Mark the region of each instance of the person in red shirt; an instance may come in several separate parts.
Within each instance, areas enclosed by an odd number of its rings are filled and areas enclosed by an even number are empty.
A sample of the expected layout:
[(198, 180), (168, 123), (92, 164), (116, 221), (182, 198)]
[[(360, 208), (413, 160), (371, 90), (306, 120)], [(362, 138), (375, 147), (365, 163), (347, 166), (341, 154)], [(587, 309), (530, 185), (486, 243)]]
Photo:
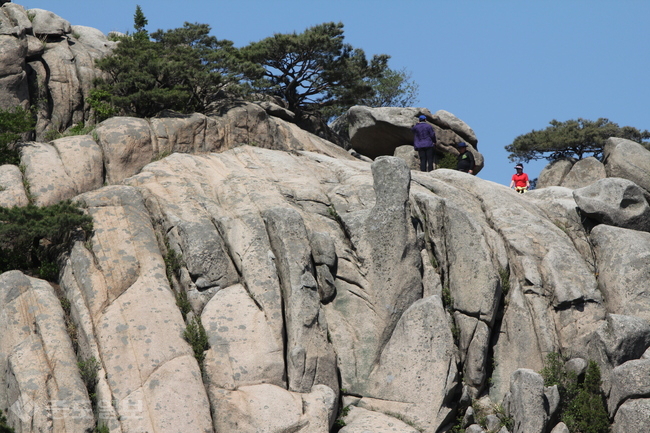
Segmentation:
[(518, 193), (523, 193), (527, 191), (530, 185), (528, 175), (525, 173), (523, 173), (523, 165), (518, 163), (515, 167), (517, 173), (513, 175), (510, 185), (510, 188), (514, 188)]

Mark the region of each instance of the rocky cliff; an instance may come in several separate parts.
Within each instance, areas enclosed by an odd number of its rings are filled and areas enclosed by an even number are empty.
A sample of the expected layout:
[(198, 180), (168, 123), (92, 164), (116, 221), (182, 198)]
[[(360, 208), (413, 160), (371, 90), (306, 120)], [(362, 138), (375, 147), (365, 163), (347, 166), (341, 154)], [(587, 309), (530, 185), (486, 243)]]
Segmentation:
[[(92, 236), (77, 241), (63, 260), (58, 286), (13, 270), (0, 275), (0, 407), (16, 432), (87, 432), (102, 424), (112, 432), (379, 432), (449, 432), (459, 416), (469, 432), (536, 433), (569, 431), (557, 420), (558, 387), (545, 387), (540, 372), (549, 353), (560, 353), (579, 375), (592, 359), (600, 366), (608, 413), (615, 433), (646, 432), (650, 400), (650, 232), (646, 162), (650, 157), (625, 139), (608, 141), (605, 176), (581, 188), (551, 187), (520, 195), (503, 186), (444, 168), (430, 173), (411, 171), (402, 159), (382, 155), (369, 163), (248, 103), (229, 103), (212, 116), (165, 113), (153, 119), (112, 118), (99, 125), (94, 134), (20, 145), (22, 169), (8, 165), (0, 167), (0, 202), (3, 206), (46, 205), (71, 197), (94, 219)], [(365, 122), (366, 133), (380, 142), (382, 135)], [(470, 134), (461, 124), (448, 129)]]
[(12, 109), (17, 106), (34, 109), (37, 116), (36, 138), (41, 139), (47, 130), (62, 131), (79, 123), (92, 123), (94, 119), (87, 101), (94, 79), (101, 77), (103, 73), (95, 67), (94, 62), (111, 51), (115, 44), (97, 29), (84, 26), (72, 25), (66, 20), (49, 11), (38, 9), (25, 10), (21, 5), (3, 1), (0, 10), (0, 48), (0, 109)]

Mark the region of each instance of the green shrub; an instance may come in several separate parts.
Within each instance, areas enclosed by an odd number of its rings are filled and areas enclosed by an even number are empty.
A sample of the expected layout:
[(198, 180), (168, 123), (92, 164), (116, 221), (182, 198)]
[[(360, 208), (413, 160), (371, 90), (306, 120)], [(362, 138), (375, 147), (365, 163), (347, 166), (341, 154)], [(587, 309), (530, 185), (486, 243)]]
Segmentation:
[(443, 305), (447, 310), (452, 311), (453, 309), (454, 300), (452, 295), (448, 284), (446, 284), (442, 289), (442, 299)]
[(70, 242), (70, 233), (75, 229), (80, 228), (87, 233), (92, 232), (92, 217), (83, 214), (82, 210), (69, 201), (64, 201), (54, 205), (41, 207), (30, 205), (21, 208), (17, 207), (7, 208), (0, 207), (0, 273), (16, 269), (35, 275), (39, 275), (56, 280), (58, 273), (57, 260), (60, 254), (68, 249)]
[(166, 273), (168, 281), (172, 281), (174, 276), (178, 275), (179, 272), (182, 266), (181, 256), (177, 254), (175, 250), (171, 248), (167, 240), (165, 240), (166, 253), (164, 257), (163, 256), (166, 268)]
[(72, 127), (63, 132), (59, 132), (57, 128), (46, 131), (43, 137), (43, 141), (52, 141), (64, 137), (72, 136), (85, 135), (91, 134), (95, 127), (95, 125), (85, 126), (84, 122), (79, 122)]
[(21, 138), (21, 134), (33, 130), (34, 126), (34, 122), (32, 114), (21, 107), (17, 107), (13, 110), (0, 110), (0, 165), (7, 164), (19, 165), (20, 159), (18, 151), (12, 146)]
[(513, 431), (514, 424), (514, 420), (511, 416), (507, 416), (505, 410), (503, 406), (499, 404), (494, 407), (494, 412), (500, 420), (502, 426), (506, 427), (507, 431)]
[(42, 140), (45, 142), (49, 142), (57, 139), (63, 137), (63, 135), (56, 127), (48, 130), (43, 133)]
[(466, 429), (462, 427), (463, 417), (464, 419), (463, 413), (459, 411), (457, 416), (452, 427), (449, 431), (451, 433), (465, 433)]
[(90, 92), (90, 96), (85, 100), (90, 106), (93, 111), (95, 118), (95, 122), (99, 123), (113, 116), (117, 113), (117, 109), (110, 103), (111, 93), (105, 89), (99, 88), (93, 88)]
[(68, 129), (63, 135), (64, 136), (70, 136), (87, 135), (91, 133), (94, 129), (96, 127), (93, 125), (85, 126), (84, 122), (79, 122), (74, 126)]
[(162, 151), (156, 155), (152, 158), (152, 162), (155, 162), (163, 159), (171, 155), (171, 151), (167, 150), (163, 151)]
[(60, 303), (64, 313), (64, 318), (66, 330), (70, 338), (75, 354), (78, 352), (78, 331), (77, 327), (72, 318), (71, 303), (65, 296), (61, 295), (59, 298)]
[(509, 274), (509, 270), (501, 268), (500, 270), (499, 268), (499, 275), (501, 284), (502, 292), (504, 297), (508, 295), (510, 288)]
[(205, 358), (205, 351), (209, 349), (208, 337), (199, 317), (195, 316), (187, 325), (184, 334), (185, 340), (189, 343), (193, 350), (195, 358), (198, 362), (202, 370), (203, 367), (203, 362)]
[(544, 379), (544, 386), (552, 386), (557, 385), (560, 390), (564, 389), (569, 386), (577, 380), (574, 374), (565, 370), (564, 365), (564, 360), (559, 353), (552, 352), (547, 354), (544, 367), (540, 372), (540, 373)]
[(176, 303), (180, 310), (182, 314), (184, 320), (186, 320), (188, 313), (193, 310), (191, 304), (188, 299), (187, 294), (182, 287), (176, 295)]
[(40, 264), (38, 271), (38, 277), (45, 280), (50, 281), (58, 281), (59, 269), (57, 263), (49, 261), (45, 261)]
[(445, 153), (441, 159), (438, 159), (437, 167), (438, 169), (442, 168), (451, 169), (455, 170), (457, 166), (457, 157), (454, 155), (449, 153)]
[(4, 415), (2, 410), (0, 410), (0, 433), (15, 433), (15, 430), (7, 425), (7, 420), (5, 416)]
[(560, 395), (559, 417), (568, 426), (570, 433), (608, 433), (610, 429), (609, 418), (604, 404), (602, 392), (600, 388), (601, 382), (600, 369), (594, 361), (590, 360), (585, 375), (584, 382), (580, 383), (576, 374), (565, 369), (562, 357), (556, 353), (549, 353), (546, 359), (545, 366), (540, 373), (544, 379), (546, 386), (557, 385)]
[(100, 365), (98, 361), (93, 357), (86, 360), (82, 360), (77, 363), (82, 380), (88, 392), (89, 398), (94, 405), (96, 398), (96, 387), (98, 380), (98, 372), (100, 369)]
[(329, 205), (331, 206), (328, 206), (328, 212), (331, 217), (340, 225), (343, 226), (343, 222), (340, 216), (333, 205)]
[(95, 428), (94, 433), (110, 433), (110, 430), (108, 426), (104, 424), (100, 424)]
[(337, 432), (341, 429), (347, 425), (343, 418), (344, 418), (349, 414), (350, 410), (350, 406), (344, 406), (340, 411), (339, 415), (336, 420), (334, 424), (333, 432)]
[(604, 398), (600, 388), (601, 382), (600, 370), (597, 364), (593, 361), (589, 361), (584, 382), (579, 388), (577, 395), (567, 405), (561, 419), (567, 426), (572, 433), (607, 433), (611, 430), (608, 416), (603, 399)]

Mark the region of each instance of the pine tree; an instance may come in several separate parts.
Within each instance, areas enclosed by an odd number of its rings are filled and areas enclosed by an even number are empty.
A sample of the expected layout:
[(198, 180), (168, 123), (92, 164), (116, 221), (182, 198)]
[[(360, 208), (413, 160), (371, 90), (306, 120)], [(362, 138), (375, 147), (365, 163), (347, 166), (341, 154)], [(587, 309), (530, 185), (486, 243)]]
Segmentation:
[(650, 131), (642, 131), (629, 126), (619, 127), (619, 125), (601, 117), (595, 121), (580, 118), (563, 122), (552, 120), (549, 127), (543, 130), (534, 130), (529, 133), (518, 136), (512, 143), (504, 148), (510, 153), (509, 157), (510, 161), (520, 161), (527, 162), (531, 160), (546, 159), (553, 161), (561, 158), (572, 157), (579, 159), (588, 156), (601, 157), (606, 140), (611, 137), (625, 138), (642, 144), (650, 149), (650, 143), (642, 141), (650, 138)]
[(387, 68), (388, 55), (375, 55), (371, 60), (367, 59), (364, 51), (344, 43), (343, 24), (330, 22), (311, 27), (299, 34), (278, 34), (242, 48), (241, 52), (243, 57), (262, 68), (248, 70), (246, 75), (257, 90), (277, 96), (286, 101), (288, 108), (300, 117), (305, 113), (321, 112), (328, 107), (348, 107), (365, 97), (372, 97), (373, 89), (367, 80), (382, 77)]
[(134, 28), (137, 33), (142, 33), (146, 34), (145, 26), (149, 23), (143, 12), (140, 5), (136, 5), (136, 9), (134, 15)]
[[(143, 29), (147, 22), (139, 6), (134, 16), (135, 35), (123, 37), (111, 55), (97, 61), (97, 66), (109, 74), (109, 80), (97, 80), (89, 101), (96, 110), (108, 115), (119, 114), (141, 117), (151, 117), (165, 108), (185, 113), (204, 112), (210, 104), (219, 98), (224, 89), (233, 92), (238, 90), (239, 75), (234, 72), (238, 54), (231, 41), (218, 39), (209, 35), (210, 28), (207, 24), (185, 23), (183, 27), (166, 31), (158, 30), (150, 35)], [(239, 62), (236, 69), (241, 69), (245, 66)]]

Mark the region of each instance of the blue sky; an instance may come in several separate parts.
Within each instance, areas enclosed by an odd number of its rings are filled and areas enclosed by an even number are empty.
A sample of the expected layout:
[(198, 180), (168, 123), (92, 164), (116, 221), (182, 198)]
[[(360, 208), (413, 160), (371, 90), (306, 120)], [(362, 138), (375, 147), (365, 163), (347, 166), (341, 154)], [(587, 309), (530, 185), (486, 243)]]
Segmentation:
[[(650, 99), (650, 24), (650, 1), (644, 0), (526, 0), (456, 0), (452, 1), (322, 0), (184, 0), (112, 0), (17, 0), (24, 7), (50, 10), (76, 25), (95, 27), (103, 31), (131, 31), (135, 7), (138, 3), (149, 21), (148, 31), (181, 27), (185, 21), (210, 24), (214, 35), (221, 39), (228, 39), (241, 46), (277, 33), (299, 32), (316, 24), (332, 21), (345, 23), (345, 41), (369, 54), (391, 54), (390, 66), (394, 69), (406, 68), (419, 85), (419, 105), (434, 111), (445, 109), (468, 123), (477, 134), (479, 151), (485, 156), (486, 166), (479, 177), (507, 185), (514, 170), (503, 148), (521, 134), (546, 127), (552, 119), (563, 121), (580, 117), (593, 120), (603, 116), (622, 126), (650, 129), (649, 111), (646, 107)], [(537, 177), (546, 162), (532, 162), (524, 168), (531, 178)]]

